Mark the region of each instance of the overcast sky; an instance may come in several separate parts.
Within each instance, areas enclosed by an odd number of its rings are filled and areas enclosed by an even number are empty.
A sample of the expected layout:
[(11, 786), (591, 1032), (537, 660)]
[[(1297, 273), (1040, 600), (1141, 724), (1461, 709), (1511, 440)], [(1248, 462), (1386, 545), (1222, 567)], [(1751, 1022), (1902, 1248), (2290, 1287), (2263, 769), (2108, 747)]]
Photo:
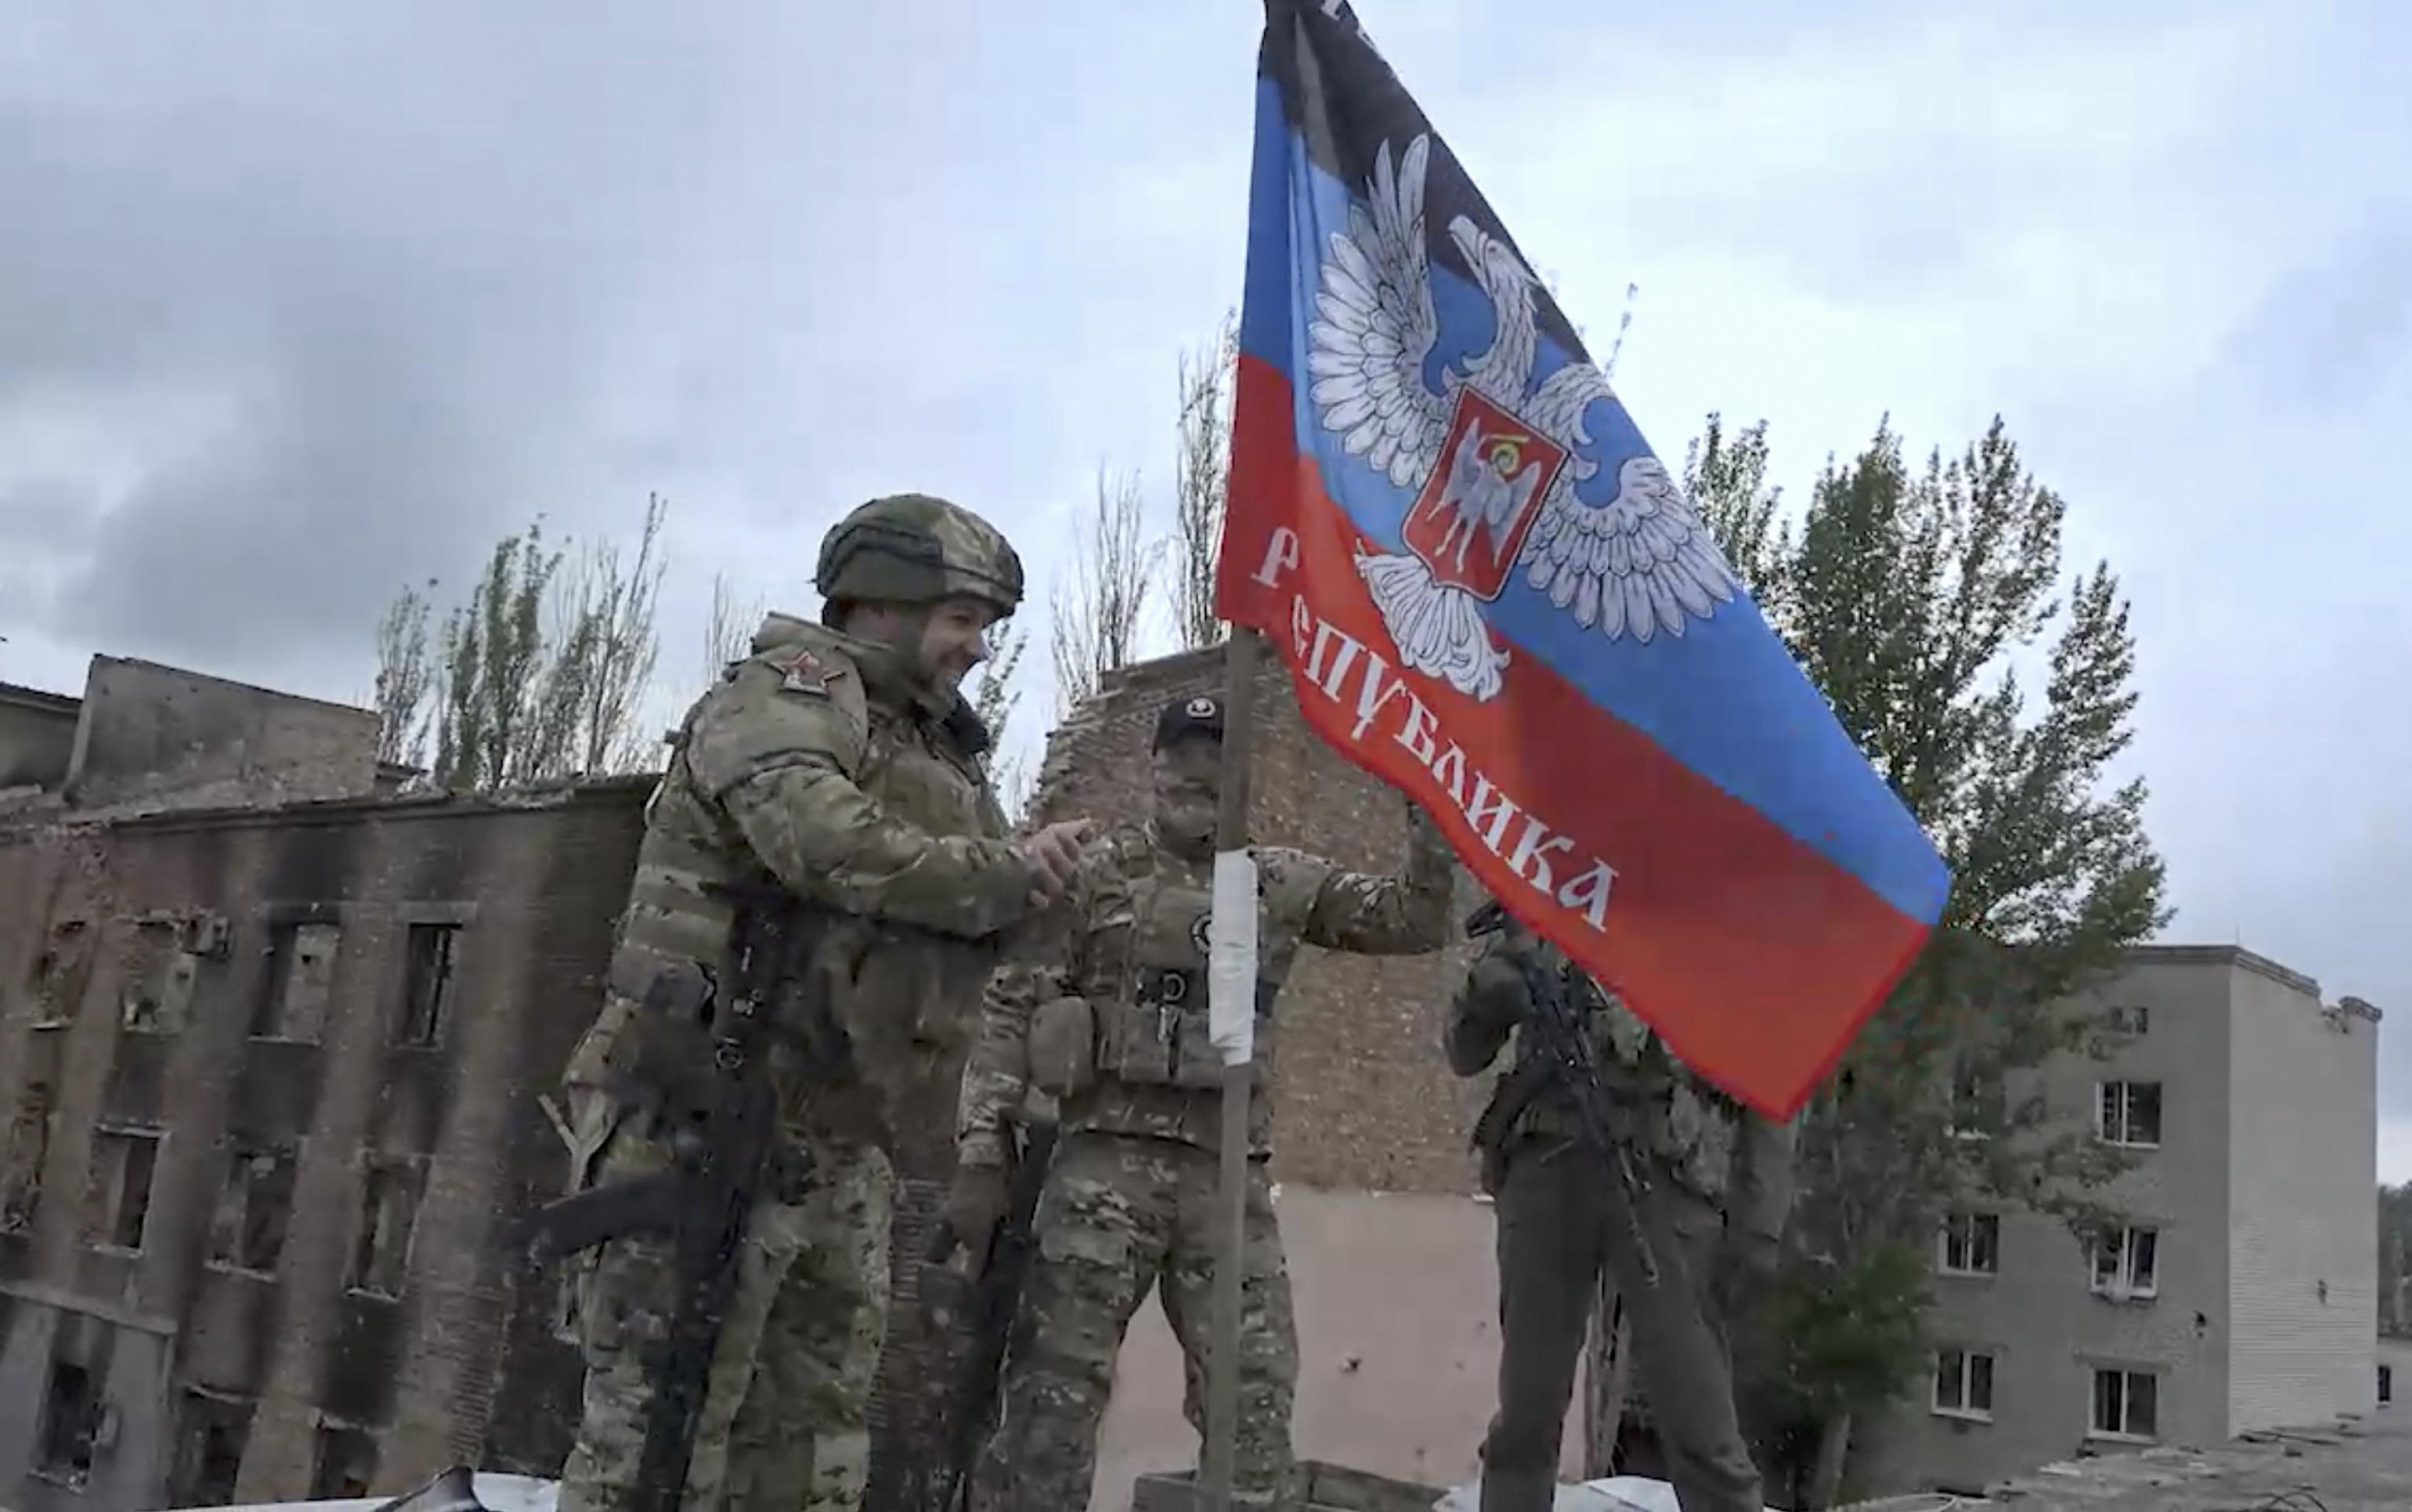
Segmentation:
[[(0, 19), (0, 680), (76, 691), (92, 651), (150, 657), (329, 697), (364, 697), (378, 610), (408, 580), (463, 581), (496, 536), (537, 514), (567, 532), (632, 533), (650, 489), (672, 498), (663, 670), (679, 694), (698, 675), (713, 571), (749, 596), (803, 609), (818, 536), (844, 507), (895, 488), (951, 493), (1013, 530), (1043, 586), (1100, 464), (1139, 469), (1161, 504), (1172, 460), (1175, 362), (1238, 297), (1257, 7), (1208, 4), (537, 4), (76, 1)], [(1647, 436), (1672, 459), (1708, 410), (1770, 421), (1779, 473), (1799, 493), (1828, 451), (1855, 449), (1888, 410), (1914, 450), (1962, 445), (2000, 411), (2040, 477), (2069, 500), (2071, 561), (2109, 555), (2135, 598), (2144, 691), (2138, 754), (2179, 912), (2171, 940), (2242, 943), (2400, 1014), (2411, 1013), (2411, 619), (2399, 565), (2412, 541), (2412, 114), (2401, 96), (2412, 12), (2366, 4), (1684, 4), (1363, 2), (1365, 23), (1598, 348), (1640, 286), (1618, 379)], [(2382, 1176), (2412, 1178), (2412, 1029), (2384, 1035)], [(1037, 651), (1026, 705), (1052, 697)]]

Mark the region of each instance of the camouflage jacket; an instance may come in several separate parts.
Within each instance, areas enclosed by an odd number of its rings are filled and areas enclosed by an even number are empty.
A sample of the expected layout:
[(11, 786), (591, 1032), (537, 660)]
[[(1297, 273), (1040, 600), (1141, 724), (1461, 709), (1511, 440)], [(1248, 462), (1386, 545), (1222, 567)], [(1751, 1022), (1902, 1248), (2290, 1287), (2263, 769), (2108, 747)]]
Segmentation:
[[(894, 652), (787, 615), (770, 615), (743, 658), (689, 710), (653, 799), (602, 1009), (566, 1069), (574, 1108), (581, 1089), (609, 1089), (628, 1055), (628, 1024), (661, 962), (682, 958), (719, 967), (730, 932), (732, 887), (777, 888), (820, 911), (819, 946), (781, 982), (774, 1011), (787, 1122), (819, 1127), (833, 1120), (876, 1138), (936, 1126), (932, 1158), (947, 1157), (947, 1116), (977, 1023), (981, 987), (999, 959), (1004, 934), (1025, 917), (1036, 873), (1015, 844), (978, 759), (985, 741), (967, 706), (905, 677)], [(575, 1145), (599, 1147), (617, 1110), (573, 1115)]]
[(1650, 1153), (1688, 1188), (1726, 1208), (1734, 1222), (1771, 1236), (1780, 1230), (1790, 1203), (1793, 1128), (1755, 1116), (1684, 1065), (1622, 1001), (1572, 966), (1560, 951), (1537, 936), (1521, 932), (1488, 936), (1450, 1006), (1445, 1031), (1445, 1050), (1453, 1072), (1476, 1076), (1490, 1066), (1512, 1034), (1516, 1041), (1514, 1066), (1500, 1078), (1481, 1131), (1501, 1143), (1527, 1134), (1571, 1139), (1577, 1129), (1573, 1107), (1521, 1026), (1531, 1000), (1520, 956), (1532, 951), (1542, 969), (1566, 972), (1610, 1092), (1644, 1109)]
[[(1003, 1120), (1021, 1110), (1030, 1085), (1029, 1040), (1035, 1009), (1081, 999), (1088, 1085), (1063, 1097), (1058, 1115), (1065, 1131), (1105, 1130), (1218, 1147), (1221, 1058), (1209, 1038), (1205, 970), (1212, 858), (1184, 858), (1155, 844), (1149, 828), (1113, 829), (1091, 842), (1065, 901), (1050, 912), (1035, 954), (1000, 973), (990, 986), (978, 1040), (964, 1079), (958, 1123), (959, 1153), (967, 1164), (994, 1164), (1004, 1160)], [(1264, 1094), (1273, 1062), (1273, 1006), (1302, 945), (1362, 954), (1417, 954), (1440, 949), (1448, 931), (1454, 873), (1452, 857), (1436, 830), (1419, 813), (1411, 820), (1410, 854), (1402, 874), (1381, 876), (1345, 871), (1319, 858), (1282, 847), (1253, 847), (1259, 876), (1258, 974), (1250, 1138), (1257, 1154), (1270, 1152), (1271, 1109)]]

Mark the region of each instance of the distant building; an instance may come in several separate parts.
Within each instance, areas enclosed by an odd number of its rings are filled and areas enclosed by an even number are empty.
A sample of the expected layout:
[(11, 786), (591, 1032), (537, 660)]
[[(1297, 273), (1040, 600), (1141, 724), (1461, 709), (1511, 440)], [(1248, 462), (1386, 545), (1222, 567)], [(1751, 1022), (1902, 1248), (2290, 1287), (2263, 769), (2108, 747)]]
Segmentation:
[(1934, 1374), (1871, 1432), (1872, 1484), (1968, 1490), (2046, 1461), (2145, 1443), (2209, 1446), (2248, 1431), (2305, 1424), (2373, 1409), (2376, 1380), (2375, 1044), (2380, 1012), (2355, 997), (2324, 1006), (2316, 982), (2239, 947), (2141, 947), (2100, 1001), (2126, 1028), (2125, 1045), (2106, 1062), (2073, 1061), (2051, 1067), (2040, 1088), (2055, 1108), (2136, 1155), (2138, 1164), (2105, 1194), (2124, 1221), (2089, 1252), (2059, 1223), (2026, 1212), (1976, 1209), (1951, 1216), (1934, 1240)]

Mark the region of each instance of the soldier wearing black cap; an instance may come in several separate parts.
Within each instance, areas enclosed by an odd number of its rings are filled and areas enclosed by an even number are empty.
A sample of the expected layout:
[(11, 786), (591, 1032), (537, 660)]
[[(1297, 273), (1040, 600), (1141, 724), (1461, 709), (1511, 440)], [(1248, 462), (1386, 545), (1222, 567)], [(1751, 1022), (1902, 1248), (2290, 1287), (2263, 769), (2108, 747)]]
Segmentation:
[[(1003, 1212), (1008, 1121), (1033, 1087), (1058, 1103), (1060, 1134), (1037, 1214), (1025, 1308), (1001, 1387), (1001, 1417), (975, 1480), (975, 1508), (1053, 1512), (1088, 1504), (1095, 1446), (1125, 1327), (1151, 1289), (1161, 1285), (1164, 1310), (1186, 1358), (1185, 1413), (1202, 1436), (1217, 1211), (1220, 1056), (1209, 1038), (1205, 973), (1224, 722), (1221, 699), (1203, 694), (1173, 700), (1155, 723), (1151, 818), (1107, 832), (1086, 845), (1039, 964), (1006, 971), (993, 982), (979, 1041), (964, 1076), (950, 1227), (978, 1246)], [(1297, 850), (1254, 845), (1259, 897), (1256, 1076), (1246, 1208), (1236, 1478), (1242, 1499), (1259, 1504), (1279, 1498), (1288, 1478), (1296, 1347), (1286, 1263), (1266, 1173), (1272, 1121), (1263, 1080), (1272, 1058), (1272, 1006), (1302, 944), (1368, 955), (1428, 953), (1443, 947), (1449, 917), (1454, 866), (1440, 834), (1410, 803), (1408, 858), (1395, 877), (1354, 873)]]

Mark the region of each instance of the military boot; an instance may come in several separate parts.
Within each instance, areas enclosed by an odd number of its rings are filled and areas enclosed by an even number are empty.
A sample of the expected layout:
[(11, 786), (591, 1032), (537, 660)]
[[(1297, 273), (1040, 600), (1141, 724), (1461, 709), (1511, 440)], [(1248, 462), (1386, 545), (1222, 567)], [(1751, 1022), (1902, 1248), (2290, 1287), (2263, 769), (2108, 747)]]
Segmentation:
[(1554, 1468), (1542, 1470), (1501, 1469), (1485, 1466), (1480, 1480), (1479, 1512), (1551, 1512), (1555, 1501), (1557, 1483)]

